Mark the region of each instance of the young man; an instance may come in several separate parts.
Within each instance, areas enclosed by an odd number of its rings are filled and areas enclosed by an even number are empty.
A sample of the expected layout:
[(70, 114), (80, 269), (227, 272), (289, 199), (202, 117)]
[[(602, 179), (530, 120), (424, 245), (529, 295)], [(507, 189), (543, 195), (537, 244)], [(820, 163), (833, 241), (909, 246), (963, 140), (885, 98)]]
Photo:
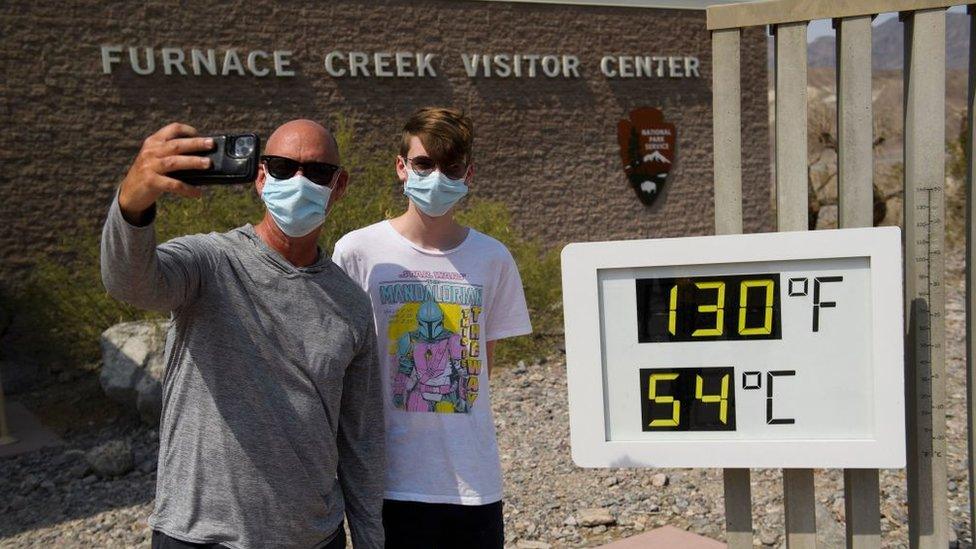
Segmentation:
[(383, 518), (387, 548), (501, 548), (504, 544), (501, 473), (489, 395), (492, 344), (500, 339), (532, 332), (519, 274), (510, 252), (497, 240), (459, 224), (453, 217), (454, 206), (465, 195), (475, 173), (471, 161), (472, 127), (470, 119), (454, 109), (426, 108), (415, 113), (405, 125), (395, 169), (410, 200), (407, 211), (398, 217), (351, 232), (336, 243), (333, 260), (368, 292), (372, 302), (385, 381), (384, 394), (387, 437), (387, 469)]

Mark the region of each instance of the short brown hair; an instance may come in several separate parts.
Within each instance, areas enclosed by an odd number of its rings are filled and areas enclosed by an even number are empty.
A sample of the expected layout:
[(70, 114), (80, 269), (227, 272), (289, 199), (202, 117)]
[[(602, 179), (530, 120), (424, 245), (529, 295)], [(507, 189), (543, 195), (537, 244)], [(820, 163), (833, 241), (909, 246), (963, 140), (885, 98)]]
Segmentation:
[(445, 165), (460, 161), (470, 163), (473, 137), (473, 126), (469, 117), (462, 111), (450, 108), (426, 107), (415, 112), (408, 120), (403, 129), (400, 146), (400, 155), (405, 157), (408, 153), (411, 137), (418, 137), (429, 155), (434, 161)]

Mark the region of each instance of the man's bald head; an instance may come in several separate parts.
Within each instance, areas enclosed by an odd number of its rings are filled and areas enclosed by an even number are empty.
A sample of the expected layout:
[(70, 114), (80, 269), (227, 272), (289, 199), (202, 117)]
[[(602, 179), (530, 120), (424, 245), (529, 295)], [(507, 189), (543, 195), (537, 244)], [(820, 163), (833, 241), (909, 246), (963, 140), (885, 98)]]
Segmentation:
[[(341, 166), (340, 157), (337, 143), (330, 131), (318, 123), (304, 118), (287, 122), (276, 129), (267, 140), (264, 147), (264, 154), (289, 158), (302, 163), (315, 162), (323, 162)], [(348, 182), (348, 173), (341, 169), (336, 175), (331, 188), (327, 210), (344, 195)], [(268, 178), (267, 167), (262, 161), (255, 182), (255, 188), (259, 196), (263, 196), (264, 187)], [(273, 224), (266, 214), (265, 222)]]
[(329, 130), (316, 122), (304, 118), (287, 122), (276, 129), (268, 139), (264, 149), (264, 154), (281, 156), (304, 162), (314, 161), (331, 163), (337, 165), (341, 164), (337, 142)]

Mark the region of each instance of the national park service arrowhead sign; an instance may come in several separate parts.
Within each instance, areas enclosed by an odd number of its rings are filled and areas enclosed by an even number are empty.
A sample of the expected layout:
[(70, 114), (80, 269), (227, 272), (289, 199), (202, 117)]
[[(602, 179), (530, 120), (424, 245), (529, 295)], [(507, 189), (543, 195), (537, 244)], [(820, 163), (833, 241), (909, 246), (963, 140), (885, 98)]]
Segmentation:
[(618, 140), (624, 171), (642, 204), (650, 205), (661, 192), (675, 160), (675, 149), (676, 131), (674, 125), (665, 121), (662, 112), (655, 108), (644, 107), (630, 111), (629, 118), (620, 120), (618, 124)]

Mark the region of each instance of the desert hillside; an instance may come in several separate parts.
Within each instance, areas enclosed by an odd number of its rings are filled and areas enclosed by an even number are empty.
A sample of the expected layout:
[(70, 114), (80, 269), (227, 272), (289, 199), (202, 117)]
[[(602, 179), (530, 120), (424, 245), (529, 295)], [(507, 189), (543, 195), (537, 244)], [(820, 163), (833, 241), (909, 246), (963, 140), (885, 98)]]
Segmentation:
[[(836, 227), (836, 155), (833, 148), (836, 144), (836, 75), (834, 67), (811, 67), (808, 71), (808, 142), (810, 166), (810, 185), (821, 207), (817, 225), (818, 229)], [(894, 225), (899, 223), (902, 215), (901, 198), (903, 150), (903, 83), (901, 70), (876, 70), (873, 74), (873, 107), (875, 142), (875, 182), (888, 208), (882, 224)], [(968, 73), (960, 69), (948, 69), (946, 75), (946, 104), (945, 109), (948, 162), (952, 161), (953, 144), (957, 143), (965, 121)], [(950, 177), (948, 184), (951, 216), (954, 208), (959, 211), (961, 196), (961, 182)], [(772, 107), (775, 94), (771, 84), (769, 91), (770, 111), (770, 131), (774, 132), (775, 117)], [(949, 219), (961, 224), (962, 219)], [(775, 145), (771, 134), (770, 147)]]

